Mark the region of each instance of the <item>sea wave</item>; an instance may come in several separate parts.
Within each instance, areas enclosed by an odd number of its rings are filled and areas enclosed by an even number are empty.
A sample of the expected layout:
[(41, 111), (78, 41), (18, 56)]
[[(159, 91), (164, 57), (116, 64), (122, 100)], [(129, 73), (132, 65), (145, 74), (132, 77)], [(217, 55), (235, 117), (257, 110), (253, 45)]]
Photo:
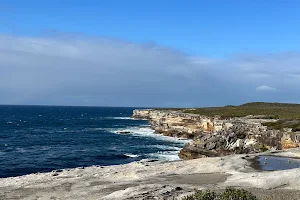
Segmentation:
[(95, 156), (95, 158), (100, 159), (119, 159), (134, 158), (139, 157), (138, 155), (130, 154), (113, 154), (109, 155), (101, 155)]
[(153, 159), (156, 159), (170, 161), (180, 160), (180, 158), (178, 156), (178, 151), (159, 151), (156, 153), (151, 153), (146, 156)]
[(132, 158), (139, 157), (141, 155), (131, 154), (127, 153), (129, 154), (123, 154), (126, 156)]
[(120, 119), (127, 120), (132, 118), (130, 117), (107, 117), (107, 119)]
[[(155, 145), (150, 145), (146, 147), (159, 150), (155, 153), (143, 154), (143, 157), (145, 157), (149, 159), (154, 159), (170, 161), (179, 160), (178, 153), (182, 148), (184, 144), (190, 141), (191, 140), (171, 137), (153, 133), (155, 132), (151, 127), (147, 126), (133, 126), (135, 127), (118, 128), (110, 129), (110, 133), (111, 132), (118, 134), (122, 134), (121, 132), (126, 133), (123, 135), (130, 135), (138, 137), (149, 137), (162, 141), (171, 142), (173, 145), (169, 145), (167, 144), (163, 145), (159, 144)], [(128, 156), (130, 155), (128, 154), (124, 154)], [(174, 146), (174, 143), (175, 143), (176, 146)]]
[(140, 127), (151, 127), (151, 125), (149, 124), (145, 124), (147, 125), (140, 125)]
[(16, 148), (16, 150), (15, 151), (19, 153), (23, 153), (27, 151), (28, 150), (26, 150), (23, 148)]
[(189, 141), (188, 139), (178, 138), (166, 136), (159, 134), (154, 134), (155, 131), (152, 128), (143, 126), (133, 126), (135, 127), (117, 128), (109, 129), (108, 131), (118, 134), (122, 132), (125, 132), (132, 135), (141, 137), (151, 137), (157, 140), (161, 140), (173, 142), (183, 144)]
[(163, 150), (169, 150), (178, 151), (182, 149), (182, 148), (176, 146), (162, 145), (150, 145), (149, 147), (158, 149)]

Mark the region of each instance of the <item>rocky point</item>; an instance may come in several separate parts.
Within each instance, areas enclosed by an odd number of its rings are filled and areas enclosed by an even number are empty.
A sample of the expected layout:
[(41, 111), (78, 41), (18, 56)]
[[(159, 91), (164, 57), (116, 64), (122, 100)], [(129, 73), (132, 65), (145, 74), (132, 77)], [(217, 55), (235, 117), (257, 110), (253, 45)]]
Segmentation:
[(278, 150), (295, 147), (299, 146), (298, 133), (292, 133), (287, 130), (269, 130), (263, 123), (276, 121), (276, 119), (270, 119), (260, 118), (256, 116), (237, 117), (226, 119), (221, 119), (217, 116), (211, 117), (183, 112), (186, 110), (150, 109), (145, 109), (141, 110), (134, 110), (132, 118), (147, 119), (154, 130), (156, 134), (162, 134), (167, 136), (192, 139), (192, 141), (186, 144), (183, 149), (179, 152), (179, 157), (183, 159), (192, 159), (206, 157), (222, 156), (231, 154), (250, 153), (256, 153), (268, 150)]

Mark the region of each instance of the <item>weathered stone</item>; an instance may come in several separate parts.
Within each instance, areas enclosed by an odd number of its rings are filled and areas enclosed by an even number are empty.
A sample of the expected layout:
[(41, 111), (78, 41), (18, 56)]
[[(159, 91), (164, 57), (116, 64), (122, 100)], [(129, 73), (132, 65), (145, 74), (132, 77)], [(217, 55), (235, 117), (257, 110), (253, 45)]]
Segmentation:
[(182, 111), (166, 110), (144, 109), (146, 110), (135, 110), (132, 118), (144, 119), (148, 119), (151, 126), (157, 134), (162, 134), (166, 136), (185, 138), (194, 139), (191, 143), (186, 144), (179, 153), (179, 157), (183, 159), (189, 159), (214, 156), (219, 156), (238, 153), (253, 153), (263, 151), (267, 149), (278, 149), (296, 147), (300, 145), (300, 133), (291, 135), (285, 130), (269, 130), (260, 123), (265, 122), (274, 122), (274, 119), (254, 119), (253, 116), (247, 117), (234, 118), (229, 120), (221, 120), (217, 117), (213, 118), (206, 116), (184, 113)]
[(211, 150), (215, 148), (216, 147), (216, 143), (214, 142), (210, 142), (206, 144), (206, 148), (209, 150)]

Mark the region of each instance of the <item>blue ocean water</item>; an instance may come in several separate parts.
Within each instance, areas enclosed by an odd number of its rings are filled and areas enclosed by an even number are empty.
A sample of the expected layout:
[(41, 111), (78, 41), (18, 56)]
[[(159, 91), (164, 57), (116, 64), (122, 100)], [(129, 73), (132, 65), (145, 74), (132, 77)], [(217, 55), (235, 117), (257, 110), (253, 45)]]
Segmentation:
[[(76, 167), (98, 165), (111, 165), (122, 164), (145, 159), (157, 159), (174, 160), (178, 159), (177, 152), (183, 146), (185, 141), (153, 134), (153, 131), (145, 120), (132, 120), (130, 117), (134, 108), (107, 107), (69, 107), (47, 106), (0, 106), (0, 178), (7, 177), (16, 176), (39, 172), (47, 172), (56, 169), (72, 168)], [(130, 134), (117, 134), (118, 131), (130, 131)]]

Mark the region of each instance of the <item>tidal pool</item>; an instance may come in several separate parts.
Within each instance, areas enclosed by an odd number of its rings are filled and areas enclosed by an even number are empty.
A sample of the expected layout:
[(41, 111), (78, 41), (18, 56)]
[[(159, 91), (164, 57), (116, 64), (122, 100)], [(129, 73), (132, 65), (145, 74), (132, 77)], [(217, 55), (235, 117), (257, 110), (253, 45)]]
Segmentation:
[(273, 156), (259, 156), (254, 159), (254, 168), (261, 170), (268, 171), (287, 170), (287, 169), (300, 168), (300, 159), (287, 157)]

